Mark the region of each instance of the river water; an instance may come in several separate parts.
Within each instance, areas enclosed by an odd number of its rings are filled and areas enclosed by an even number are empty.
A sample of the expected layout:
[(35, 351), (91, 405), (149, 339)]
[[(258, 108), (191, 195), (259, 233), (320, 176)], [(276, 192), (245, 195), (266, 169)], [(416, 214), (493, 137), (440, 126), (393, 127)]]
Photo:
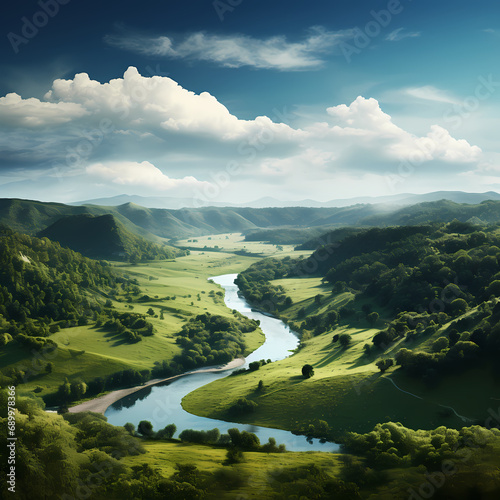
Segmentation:
[[(215, 380), (228, 376), (234, 370), (228, 370), (223, 372), (211, 373), (203, 373), (185, 376), (165, 384), (153, 386), (126, 397), (110, 406), (105, 414), (110, 424), (121, 425), (130, 422), (136, 425), (142, 420), (149, 420), (153, 425), (154, 430), (160, 430), (168, 424), (174, 423), (177, 428), (177, 436), (183, 429), (209, 430), (217, 427), (221, 433), (226, 433), (231, 427), (256, 433), (263, 445), (271, 437), (275, 438), (277, 443), (286, 445), (288, 451), (322, 451), (329, 452), (338, 450), (338, 445), (331, 443), (322, 443), (316, 439), (309, 441), (303, 436), (297, 436), (288, 431), (264, 427), (246, 425), (196, 416), (183, 410), (181, 402), (185, 395)], [(253, 310), (245, 300), (238, 295), (238, 288), (234, 283), (237, 274), (230, 274), (210, 278), (225, 289), (225, 303), (231, 309), (235, 309), (250, 318), (260, 321), (260, 326), (266, 337), (264, 344), (246, 358), (244, 365), (237, 368), (247, 367), (250, 362), (263, 359), (275, 361), (283, 359), (291, 355), (291, 351), (297, 347), (299, 339), (282, 321)]]

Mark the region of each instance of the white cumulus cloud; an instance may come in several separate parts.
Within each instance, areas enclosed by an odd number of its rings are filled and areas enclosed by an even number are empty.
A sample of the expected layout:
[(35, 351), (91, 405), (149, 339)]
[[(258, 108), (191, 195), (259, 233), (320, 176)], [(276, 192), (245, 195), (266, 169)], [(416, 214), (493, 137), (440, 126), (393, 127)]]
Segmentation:
[[(482, 152), (480, 148), (474, 145), (470, 145), (466, 140), (453, 138), (447, 130), (438, 125), (431, 126), (430, 131), (423, 137), (419, 137), (399, 127), (393, 123), (391, 116), (382, 111), (377, 100), (373, 98), (367, 99), (360, 96), (348, 106), (343, 104), (327, 109), (327, 113), (334, 119), (335, 125), (330, 127), (324, 125), (320, 128), (324, 137), (328, 137), (332, 140), (337, 139), (341, 148), (345, 148), (350, 144), (360, 149), (370, 150), (377, 157), (381, 158), (385, 157), (403, 160), (412, 160), (418, 162), (437, 160), (452, 163), (472, 163), (478, 161)], [(314, 127), (310, 131), (317, 132)]]
[(15, 93), (10, 93), (5, 96), (0, 98), (0, 125), (11, 127), (19, 127), (34, 128), (64, 124), (88, 114), (84, 107), (80, 104), (72, 102), (61, 102), (53, 103), (41, 101), (35, 98), (22, 99), (22, 97)]
[(116, 162), (97, 163), (91, 165), (86, 168), (87, 174), (119, 185), (146, 187), (151, 189), (161, 191), (189, 187), (199, 187), (209, 183), (199, 181), (192, 176), (187, 176), (181, 179), (170, 178), (148, 161), (139, 162), (133, 162), (122, 161)]

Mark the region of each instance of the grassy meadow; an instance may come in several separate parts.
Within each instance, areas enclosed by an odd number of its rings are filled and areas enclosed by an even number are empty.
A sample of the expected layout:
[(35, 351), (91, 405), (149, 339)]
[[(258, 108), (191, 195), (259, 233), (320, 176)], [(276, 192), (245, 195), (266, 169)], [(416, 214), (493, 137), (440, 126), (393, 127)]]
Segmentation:
[[(63, 329), (50, 336), (58, 345), (57, 352), (46, 355), (30, 355), (26, 350), (15, 343), (10, 343), (0, 351), (0, 368), (16, 367), (28, 373), (25, 383), (19, 387), (20, 393), (30, 393), (34, 391), (41, 396), (54, 392), (64, 380), (88, 380), (130, 368), (139, 370), (152, 368), (155, 361), (170, 360), (182, 350), (175, 343), (175, 335), (190, 317), (207, 312), (218, 315), (231, 316), (231, 312), (225, 305), (222, 297), (216, 294), (221, 288), (207, 279), (213, 276), (241, 271), (260, 258), (253, 256), (242, 256), (227, 252), (202, 252), (192, 251), (190, 255), (167, 261), (154, 261), (132, 265), (119, 262), (112, 263), (117, 273), (137, 279), (141, 292), (128, 302), (123, 293), (111, 300), (116, 311), (145, 313), (154, 326), (155, 332), (153, 336), (142, 338), (141, 342), (130, 344), (117, 334), (98, 328), (93, 324)], [(265, 340), (261, 330), (245, 334), (247, 354), (258, 348)], [(274, 253), (275, 246), (249, 242), (250, 247), (257, 247), (260, 252)], [(52, 373), (45, 373), (40, 367), (50, 361), (53, 365)], [(147, 315), (148, 308), (153, 308), (154, 316)], [(148, 300), (140, 300), (145, 295), (149, 296)], [(109, 299), (99, 295), (98, 300)]]
[(123, 461), (128, 467), (146, 463), (157, 470), (165, 477), (171, 477), (176, 471), (176, 464), (186, 465), (195, 464), (199, 471), (213, 473), (224, 470), (230, 480), (236, 480), (236, 486), (229, 491), (220, 492), (220, 499), (248, 498), (269, 498), (280, 479), (287, 469), (298, 469), (302, 470), (313, 465), (333, 476), (340, 475), (340, 455), (330, 453), (312, 452), (292, 453), (294, 452), (280, 453), (244, 452), (244, 462), (225, 466), (226, 454), (225, 448), (190, 443), (145, 441), (146, 455), (125, 457)]
[[(376, 308), (381, 317), (372, 328), (359, 311), (348, 324), (342, 324), (327, 332), (302, 341), (302, 348), (291, 357), (263, 366), (259, 370), (218, 380), (187, 395), (182, 402), (187, 411), (203, 416), (227, 420), (229, 408), (240, 398), (251, 400), (258, 405), (253, 413), (238, 418), (239, 422), (291, 430), (299, 430), (319, 420), (325, 420), (329, 425), (333, 436), (340, 437), (345, 431), (368, 432), (379, 422), (394, 421), (415, 429), (432, 429), (441, 425), (458, 428), (486, 418), (493, 402), (490, 394), (495, 394), (498, 382), (493, 369), (472, 369), (445, 379), (435, 387), (430, 388), (418, 379), (408, 377), (394, 367), (381, 374), (375, 363), (382, 357), (391, 357), (405, 345), (404, 338), (395, 343), (384, 353), (366, 354), (364, 347), (385, 324), (383, 308)], [(307, 315), (321, 313), (332, 307), (337, 309), (351, 302), (355, 296), (349, 292), (335, 294), (316, 277), (274, 280), (272, 285), (282, 285), (294, 304), (279, 314), (285, 321), (296, 317), (299, 309), (304, 308)], [(430, 352), (432, 344), (448, 325), (446, 324), (433, 335), (414, 341), (411, 347)], [(332, 342), (334, 334), (343, 335), (350, 334), (352, 340), (348, 347)], [(300, 373), (305, 363), (314, 367), (314, 376), (306, 380)], [(261, 379), (264, 385), (264, 391), (256, 390)], [(453, 408), (464, 420), (445, 408)], [(314, 297), (319, 294), (323, 295), (319, 304)], [(472, 314), (472, 309), (463, 316)]]

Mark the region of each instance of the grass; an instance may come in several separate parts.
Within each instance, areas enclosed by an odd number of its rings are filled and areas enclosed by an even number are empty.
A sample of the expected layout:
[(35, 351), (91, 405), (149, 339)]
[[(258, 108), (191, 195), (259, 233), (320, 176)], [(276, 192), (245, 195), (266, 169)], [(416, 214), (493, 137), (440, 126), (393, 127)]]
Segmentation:
[[(155, 334), (134, 344), (127, 343), (121, 337), (91, 325), (63, 329), (50, 337), (59, 345), (56, 353), (40, 358), (14, 343), (10, 343), (0, 351), (0, 368), (14, 366), (32, 373), (25, 384), (20, 385), (20, 393), (28, 393), (34, 390), (41, 396), (54, 392), (65, 379), (88, 381), (99, 376), (105, 376), (124, 369), (153, 369), (155, 361), (170, 360), (181, 350), (175, 343), (175, 335), (191, 316), (208, 312), (232, 317), (231, 310), (226, 307), (222, 297), (215, 295), (221, 289), (217, 284), (207, 281), (209, 277), (222, 274), (240, 272), (259, 258), (231, 254), (224, 252), (208, 254), (193, 251), (189, 256), (181, 257), (171, 261), (156, 261), (135, 265), (112, 263), (117, 272), (137, 279), (142, 293), (132, 298), (132, 302), (128, 302), (123, 294), (112, 301), (116, 310), (146, 314), (150, 307), (154, 310), (156, 317), (148, 317), (155, 327)], [(246, 355), (257, 349), (266, 339), (260, 330), (244, 334), (247, 347)], [(50, 360), (54, 366), (52, 373), (46, 374), (43, 367)], [(151, 299), (145, 302), (137, 300), (145, 294)], [(159, 319), (162, 311), (165, 319)]]
[(297, 257), (301, 255), (308, 255), (312, 252), (294, 251), (294, 245), (281, 245), (282, 250), (278, 250), (278, 245), (262, 242), (253, 242), (245, 241), (243, 233), (227, 233), (223, 234), (211, 235), (195, 237), (188, 239), (177, 241), (176, 245), (196, 249), (204, 250), (211, 253), (215, 250), (221, 249), (227, 252), (241, 252), (243, 251), (263, 257), (276, 257), (281, 258), (287, 256)]
[[(485, 420), (492, 405), (492, 395), (497, 395), (498, 381), (495, 377), (493, 367), (471, 370), (445, 378), (435, 388), (429, 388), (421, 380), (407, 377), (394, 367), (382, 375), (374, 363), (381, 357), (392, 357), (401, 347), (428, 350), (435, 339), (442, 335), (442, 329), (429, 336), (418, 339), (409, 346), (402, 339), (383, 351), (366, 356), (363, 348), (365, 344), (372, 345), (372, 337), (380, 330), (363, 326), (367, 322), (358, 318), (355, 329), (346, 324), (305, 341), (301, 350), (289, 358), (261, 367), (258, 371), (218, 380), (187, 395), (182, 402), (187, 411), (210, 418), (228, 419), (228, 409), (242, 396), (259, 404), (254, 413), (240, 418), (239, 422), (291, 430), (300, 429), (319, 419), (327, 421), (335, 437), (340, 437), (345, 431), (368, 432), (378, 422), (397, 421), (408, 427), (430, 429), (442, 425), (459, 428), (466, 424), (454, 414), (448, 414), (441, 405), (452, 407), (461, 415), (473, 420)], [(337, 309), (354, 298), (349, 291), (334, 296), (318, 277), (273, 280), (274, 285), (282, 285), (295, 304), (279, 314), (286, 319), (296, 319), (298, 310), (304, 307), (307, 315), (322, 313), (331, 308)], [(349, 333), (353, 340), (347, 349), (332, 343), (333, 334)], [(304, 379), (301, 374), (303, 364), (312, 364), (315, 374), (311, 379)], [(420, 397), (416, 397), (397, 390), (390, 378), (402, 389)], [(256, 389), (261, 379), (266, 389), (260, 393)], [(319, 304), (313, 299), (318, 293), (324, 296)], [(376, 326), (383, 326), (385, 322), (382, 318)]]
[(195, 464), (200, 471), (213, 473), (221, 469), (232, 471), (240, 477), (245, 479), (243, 485), (228, 492), (220, 492), (220, 498), (253, 498), (257, 499), (269, 498), (272, 491), (272, 482), (270, 474), (279, 481), (279, 477), (283, 470), (289, 468), (296, 468), (301, 469), (307, 466), (314, 465), (332, 475), (338, 475), (340, 471), (339, 455), (329, 453), (313, 452), (295, 453), (291, 452), (275, 454), (271, 454), (256, 452), (244, 452), (245, 462), (228, 466), (223, 466), (226, 456), (226, 449), (204, 445), (186, 443), (149, 441), (144, 443), (147, 453), (143, 455), (123, 458), (122, 461), (127, 465), (132, 466), (146, 463), (160, 471), (164, 477), (170, 477), (175, 471), (175, 464)]

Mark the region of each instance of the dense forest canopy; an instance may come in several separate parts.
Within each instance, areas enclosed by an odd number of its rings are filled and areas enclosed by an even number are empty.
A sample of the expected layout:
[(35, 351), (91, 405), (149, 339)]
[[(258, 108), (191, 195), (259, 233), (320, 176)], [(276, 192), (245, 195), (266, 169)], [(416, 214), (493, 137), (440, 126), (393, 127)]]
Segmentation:
[[(273, 285), (272, 280), (320, 275), (324, 284), (328, 284), (333, 295), (349, 292), (354, 299), (348, 305), (312, 314), (301, 308), (293, 316), (291, 326), (301, 333), (320, 334), (332, 329), (341, 321), (351, 321), (361, 314), (371, 325), (378, 321), (380, 313), (372, 311), (372, 307), (378, 308), (387, 318), (384, 329), (374, 335), (371, 345), (365, 346), (368, 354), (371, 347), (381, 355), (396, 342), (404, 341), (394, 360), (408, 375), (422, 377), (430, 383), (437, 383), (439, 376), (479, 365), (489, 359), (493, 361), (500, 351), (500, 237), (498, 225), (480, 226), (466, 222), (453, 221), (425, 225), (366, 229), (347, 234), (341, 229), (320, 237), (323, 243), (307, 258), (266, 259), (255, 264), (238, 276), (237, 282), (246, 298), (259, 308), (278, 314), (294, 304), (282, 285)], [(417, 342), (439, 331), (441, 335), (432, 345), (432, 352), (414, 351), (412, 342)], [(392, 364), (380, 363), (380, 369), (384, 370)], [(319, 306), (322, 299), (319, 294), (315, 299)]]

